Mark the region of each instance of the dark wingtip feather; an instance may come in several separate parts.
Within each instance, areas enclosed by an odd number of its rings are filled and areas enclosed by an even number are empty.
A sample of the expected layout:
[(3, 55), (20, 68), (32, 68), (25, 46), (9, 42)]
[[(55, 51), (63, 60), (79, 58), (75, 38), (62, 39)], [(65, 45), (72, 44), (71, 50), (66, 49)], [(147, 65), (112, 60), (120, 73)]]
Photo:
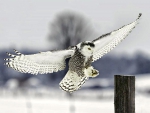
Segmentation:
[(11, 56), (11, 54), (7, 52), (5, 53), (9, 56)]
[(21, 55), (21, 53), (14, 49), (13, 48), (14, 51), (17, 55)]
[(16, 53), (18, 51), (15, 49), (12, 50)]
[(7, 52), (6, 53), (7, 55), (11, 57), (16, 57), (16, 55), (11, 54)]
[(142, 15), (142, 13), (139, 13), (139, 15), (137, 19), (139, 19)]
[(10, 59), (11, 58), (7, 58), (3, 59), (6, 61), (10, 61), (12, 58)]
[(5, 66), (10, 67), (8, 62), (4, 63), (4, 65), (7, 65)]

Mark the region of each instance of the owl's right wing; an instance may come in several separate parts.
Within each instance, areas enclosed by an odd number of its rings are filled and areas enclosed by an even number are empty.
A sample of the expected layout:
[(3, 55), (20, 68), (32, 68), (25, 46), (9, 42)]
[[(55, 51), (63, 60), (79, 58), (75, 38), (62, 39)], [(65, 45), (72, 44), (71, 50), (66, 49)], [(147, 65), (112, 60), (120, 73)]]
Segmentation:
[(142, 14), (140, 13), (137, 19), (133, 22), (120, 28), (119, 29), (103, 35), (96, 39), (92, 41), (95, 45), (95, 48), (93, 54), (93, 62), (97, 60), (109, 52), (115, 47), (124, 39), (128, 36), (128, 35), (135, 27), (137, 25)]
[(13, 55), (9, 53), (7, 53), (11, 58), (4, 59), (4, 60), (8, 61), (4, 64), (20, 72), (24, 73), (39, 74), (37, 73), (41, 74), (57, 72), (57, 71), (65, 69), (65, 59), (71, 57), (74, 53), (74, 49), (67, 49), (69, 50), (65, 50), (51, 51), (43, 52), (35, 54), (27, 55), (22, 54), (15, 50), (14, 50), (17, 55)]

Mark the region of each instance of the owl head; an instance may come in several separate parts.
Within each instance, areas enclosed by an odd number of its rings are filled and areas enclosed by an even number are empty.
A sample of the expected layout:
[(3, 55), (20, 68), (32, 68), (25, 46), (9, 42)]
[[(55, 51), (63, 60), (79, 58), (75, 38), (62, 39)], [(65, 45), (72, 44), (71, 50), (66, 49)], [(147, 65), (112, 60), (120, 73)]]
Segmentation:
[(94, 48), (95, 47), (94, 43), (93, 43), (90, 41), (87, 41), (80, 43), (79, 48), (82, 54), (86, 56), (91, 56), (93, 54)]

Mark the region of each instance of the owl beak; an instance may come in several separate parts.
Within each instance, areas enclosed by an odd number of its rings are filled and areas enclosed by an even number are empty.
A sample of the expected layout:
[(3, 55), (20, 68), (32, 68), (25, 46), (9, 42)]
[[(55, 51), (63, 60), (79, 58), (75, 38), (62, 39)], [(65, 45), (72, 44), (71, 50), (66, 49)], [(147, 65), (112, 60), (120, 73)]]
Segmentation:
[(88, 50), (91, 50), (91, 48), (88, 48)]

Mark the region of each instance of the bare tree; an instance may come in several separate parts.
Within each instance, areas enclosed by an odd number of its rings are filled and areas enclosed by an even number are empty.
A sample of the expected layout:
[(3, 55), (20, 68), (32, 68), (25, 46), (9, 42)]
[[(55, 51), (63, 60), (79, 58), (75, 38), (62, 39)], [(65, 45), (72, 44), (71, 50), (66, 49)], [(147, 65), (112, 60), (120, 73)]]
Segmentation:
[(64, 49), (70, 47), (68, 46), (73, 46), (79, 43), (79, 42), (89, 40), (93, 33), (93, 30), (90, 24), (82, 15), (72, 12), (62, 12), (56, 16), (56, 18), (53, 22), (50, 27), (50, 34), (48, 38), (50, 42), (54, 45), (55, 48), (60, 49)]

